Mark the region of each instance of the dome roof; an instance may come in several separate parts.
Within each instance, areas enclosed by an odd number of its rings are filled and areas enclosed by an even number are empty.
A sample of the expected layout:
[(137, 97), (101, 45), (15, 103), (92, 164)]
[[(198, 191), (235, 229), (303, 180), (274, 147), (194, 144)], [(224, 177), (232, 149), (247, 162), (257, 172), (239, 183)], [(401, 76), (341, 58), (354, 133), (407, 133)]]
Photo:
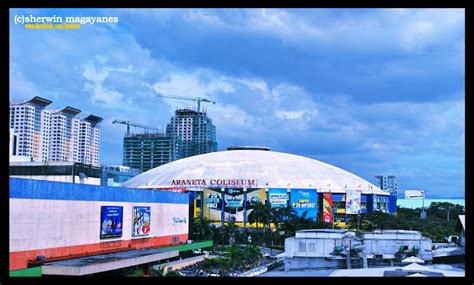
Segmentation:
[(227, 181), (231, 180), (244, 181), (254, 180), (251, 188), (315, 188), (320, 192), (345, 193), (346, 190), (361, 190), (365, 194), (372, 193), (386, 195), (389, 194), (369, 182), (351, 173), (326, 163), (305, 157), (286, 153), (262, 150), (230, 150), (204, 154), (190, 157), (171, 162), (140, 174), (124, 183), (124, 187), (137, 188), (154, 188), (177, 187), (181, 186), (193, 188), (189, 182), (194, 180), (193, 185), (200, 185), (195, 187), (211, 187), (211, 181)]

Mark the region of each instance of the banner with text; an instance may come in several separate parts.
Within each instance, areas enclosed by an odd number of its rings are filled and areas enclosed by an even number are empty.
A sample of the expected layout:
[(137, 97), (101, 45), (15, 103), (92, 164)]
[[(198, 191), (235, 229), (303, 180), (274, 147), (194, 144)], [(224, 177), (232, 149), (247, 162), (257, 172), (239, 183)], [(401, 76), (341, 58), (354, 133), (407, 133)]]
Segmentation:
[(219, 189), (214, 190), (205, 188), (203, 191), (203, 210), (202, 208), (204, 218), (212, 222), (221, 221), (222, 201), (222, 196)]
[(101, 227), (100, 238), (114, 238), (122, 236), (123, 212), (123, 206), (101, 206)]
[(285, 188), (270, 188), (268, 194), (270, 203), (272, 208), (275, 207), (286, 207), (288, 202), (287, 199), (287, 189)]
[(318, 197), (316, 189), (291, 189), (290, 202), (291, 207), (295, 210), (298, 216), (302, 216), (304, 212), (307, 212), (306, 218), (317, 219), (318, 208), (317, 210)]

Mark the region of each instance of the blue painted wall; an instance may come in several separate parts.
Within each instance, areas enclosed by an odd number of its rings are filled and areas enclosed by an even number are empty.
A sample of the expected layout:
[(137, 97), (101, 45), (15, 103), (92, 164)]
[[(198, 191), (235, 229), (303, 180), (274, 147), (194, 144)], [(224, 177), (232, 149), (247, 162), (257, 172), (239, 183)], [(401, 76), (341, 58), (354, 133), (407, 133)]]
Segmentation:
[(396, 193), (390, 193), (390, 195), (388, 199), (389, 203), (389, 213), (393, 214), (397, 212), (397, 197)]
[(27, 199), (60, 200), (98, 201), (123, 202), (141, 202), (162, 203), (185, 204), (189, 204), (189, 193), (178, 193), (166, 191), (148, 190), (136, 189), (120, 187), (112, 187), (70, 183), (16, 178), (9, 178), (10, 188), (10, 198)]

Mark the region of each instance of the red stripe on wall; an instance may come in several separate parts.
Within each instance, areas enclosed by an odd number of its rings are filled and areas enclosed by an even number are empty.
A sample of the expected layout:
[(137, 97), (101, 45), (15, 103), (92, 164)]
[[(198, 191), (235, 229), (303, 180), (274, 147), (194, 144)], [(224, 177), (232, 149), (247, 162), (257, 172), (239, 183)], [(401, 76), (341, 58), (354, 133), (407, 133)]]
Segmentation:
[(175, 235), (147, 238), (143, 238), (131, 240), (122, 240), (107, 242), (106, 241), (99, 243), (74, 246), (70, 246), (55, 248), (10, 252), (9, 258), (10, 260), (9, 270), (14, 270), (27, 268), (28, 261), (35, 261), (37, 256), (45, 256), (46, 260), (53, 259), (58, 259), (75, 258), (83, 256), (98, 254), (102, 252), (109, 252), (134, 249), (172, 245), (176, 245), (180, 242), (172, 242), (172, 238), (179, 237), (179, 241), (183, 242), (188, 240), (188, 234), (178, 234), (180, 235)]

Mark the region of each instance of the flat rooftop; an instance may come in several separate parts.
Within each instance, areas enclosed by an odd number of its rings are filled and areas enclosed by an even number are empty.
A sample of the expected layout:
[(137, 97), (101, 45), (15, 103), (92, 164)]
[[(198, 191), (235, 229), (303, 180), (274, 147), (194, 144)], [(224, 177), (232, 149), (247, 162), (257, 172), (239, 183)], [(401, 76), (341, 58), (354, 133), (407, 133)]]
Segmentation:
[(158, 261), (175, 257), (179, 255), (179, 250), (174, 249), (141, 249), (139, 250), (132, 250), (121, 252), (104, 254), (59, 261), (46, 263), (42, 265), (42, 275), (48, 275), (82, 276), (86, 275), (114, 270)]

